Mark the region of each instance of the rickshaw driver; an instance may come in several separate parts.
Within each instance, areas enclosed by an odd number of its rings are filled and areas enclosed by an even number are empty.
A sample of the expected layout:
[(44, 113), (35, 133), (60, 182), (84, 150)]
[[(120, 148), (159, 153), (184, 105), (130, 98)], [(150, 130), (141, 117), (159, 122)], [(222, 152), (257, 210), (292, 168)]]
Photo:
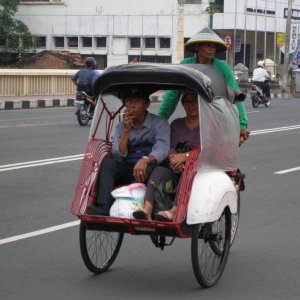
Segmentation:
[(128, 184), (132, 182), (146, 182), (155, 165), (160, 163), (167, 158), (170, 147), (170, 128), (168, 121), (153, 114), (147, 111), (150, 104), (149, 96), (150, 92), (133, 89), (125, 92), (123, 96), (126, 111), (121, 122), (117, 125), (113, 141), (111, 157), (104, 159), (100, 170), (98, 192), (95, 205), (88, 205), (86, 212), (91, 215), (109, 215), (109, 211), (113, 201), (111, 192), (116, 185), (124, 184)]
[[(210, 65), (218, 71), (223, 77), (227, 85), (235, 91), (235, 93), (239, 94), (239, 88), (232, 71), (230, 67), (227, 63), (215, 58), (215, 54), (228, 50), (224, 41), (213, 31), (209, 27), (205, 27), (188, 40), (185, 45), (185, 48), (196, 53), (196, 56), (183, 59), (180, 63), (183, 64), (205, 64)], [(170, 90), (165, 93), (157, 115), (168, 119), (174, 112), (180, 97), (180, 92), (177, 90)], [(243, 102), (237, 102), (237, 107), (239, 112), (240, 126), (240, 142), (242, 143), (248, 139), (250, 133), (247, 129), (248, 123), (248, 118), (245, 110), (245, 106)]]

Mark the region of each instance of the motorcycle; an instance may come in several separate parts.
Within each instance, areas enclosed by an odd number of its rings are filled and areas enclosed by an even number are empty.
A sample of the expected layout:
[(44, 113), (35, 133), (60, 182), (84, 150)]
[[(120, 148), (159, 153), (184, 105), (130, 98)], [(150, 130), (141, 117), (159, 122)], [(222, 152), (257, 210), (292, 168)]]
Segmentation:
[(258, 84), (252, 83), (251, 86), (250, 93), (252, 102), (252, 106), (255, 108), (259, 106), (257, 105), (263, 104), (267, 107), (271, 106), (270, 105), (270, 102), (271, 98), (267, 99), (262, 89)]
[(84, 126), (88, 125), (89, 121), (93, 119), (94, 110), (96, 103), (96, 101), (84, 91), (78, 91), (76, 94), (76, 99), (75, 97), (74, 105), (76, 106), (76, 110), (75, 114), (77, 117), (78, 122), (80, 126)]

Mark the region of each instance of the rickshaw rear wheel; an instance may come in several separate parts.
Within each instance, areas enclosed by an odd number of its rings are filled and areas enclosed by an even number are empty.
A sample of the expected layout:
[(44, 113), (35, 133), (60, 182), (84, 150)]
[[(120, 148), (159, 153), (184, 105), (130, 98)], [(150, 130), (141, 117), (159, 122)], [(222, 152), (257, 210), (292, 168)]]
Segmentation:
[(88, 230), (82, 221), (80, 224), (80, 235), (79, 233), (81, 254), (86, 267), (93, 273), (98, 274), (104, 272), (112, 265), (116, 258), (118, 254), (124, 237), (124, 233), (112, 232), (105, 231), (99, 230)]
[(230, 248), (231, 224), (231, 214), (229, 208), (225, 208), (224, 212), (218, 220), (212, 223), (198, 224), (193, 225), (192, 232), (191, 251), (193, 271), (198, 282), (203, 288), (208, 288), (214, 286), (220, 278), (225, 268)]
[(77, 119), (80, 126), (87, 126), (89, 122), (90, 118), (89, 117), (88, 110), (89, 110), (87, 105), (85, 104), (81, 105), (81, 106), (77, 115)]

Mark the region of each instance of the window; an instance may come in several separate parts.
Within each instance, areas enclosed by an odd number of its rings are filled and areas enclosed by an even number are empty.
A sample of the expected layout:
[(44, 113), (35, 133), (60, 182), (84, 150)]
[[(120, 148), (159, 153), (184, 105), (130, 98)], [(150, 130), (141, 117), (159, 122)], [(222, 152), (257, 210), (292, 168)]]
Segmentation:
[(46, 48), (46, 37), (44, 36), (35, 36), (34, 39), (35, 44), (37, 48)]
[(106, 48), (106, 37), (96, 37), (96, 47), (99, 48)]
[(130, 38), (130, 48), (141, 48), (141, 40), (138, 36), (138, 38)]
[(56, 48), (64, 48), (64, 37), (54, 37), (54, 44)]
[(202, 0), (183, 0), (184, 4), (202, 4)]
[(150, 37), (152, 38), (145, 38), (145, 47), (146, 49), (150, 48), (154, 49), (152, 48), (155, 48), (155, 38), (153, 37), (154, 38)]
[(138, 62), (142, 62), (157, 63), (171, 63), (171, 56), (154, 56), (156, 55), (150, 56), (144, 55), (138, 56), (138, 57), (133, 55), (129, 55), (128, 58), (128, 62), (130, 62), (137, 58)]
[(170, 38), (160, 38), (160, 48), (170, 48)]
[(83, 37), (82, 40), (82, 46), (85, 48), (91, 48), (92, 46), (92, 37)]
[(22, 0), (19, 2), (24, 3), (55, 3), (64, 2), (61, 0)]
[(78, 37), (68, 37), (68, 47), (71, 48), (78, 48)]

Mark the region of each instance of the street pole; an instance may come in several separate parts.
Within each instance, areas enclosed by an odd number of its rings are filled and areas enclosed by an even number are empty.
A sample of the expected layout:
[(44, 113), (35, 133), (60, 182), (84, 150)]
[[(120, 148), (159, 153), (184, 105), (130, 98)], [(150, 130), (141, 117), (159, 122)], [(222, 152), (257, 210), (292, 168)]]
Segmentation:
[(236, 57), (236, 35), (237, 19), (237, 0), (235, 0), (235, 9), (234, 24), (234, 36), (233, 51), (233, 69), (234, 69)]
[(289, 62), (289, 58), (290, 46), (290, 42), (291, 22), (291, 16), (292, 0), (288, 0), (288, 13), (286, 23), (286, 29), (285, 44), (284, 63), (283, 75), (282, 88), (284, 92), (287, 92), (288, 90), (288, 82)]
[[(245, 5), (244, 12), (245, 16), (244, 23), (244, 41), (243, 62), (243, 75), (245, 72), (246, 56), (246, 50), (247, 34), (247, 0), (246, 0)], [(249, 66), (248, 67), (249, 69)]]
[(253, 69), (257, 67), (257, 0), (256, 0), (255, 13), (255, 36), (254, 40), (255, 38), (254, 43), (254, 64)]

